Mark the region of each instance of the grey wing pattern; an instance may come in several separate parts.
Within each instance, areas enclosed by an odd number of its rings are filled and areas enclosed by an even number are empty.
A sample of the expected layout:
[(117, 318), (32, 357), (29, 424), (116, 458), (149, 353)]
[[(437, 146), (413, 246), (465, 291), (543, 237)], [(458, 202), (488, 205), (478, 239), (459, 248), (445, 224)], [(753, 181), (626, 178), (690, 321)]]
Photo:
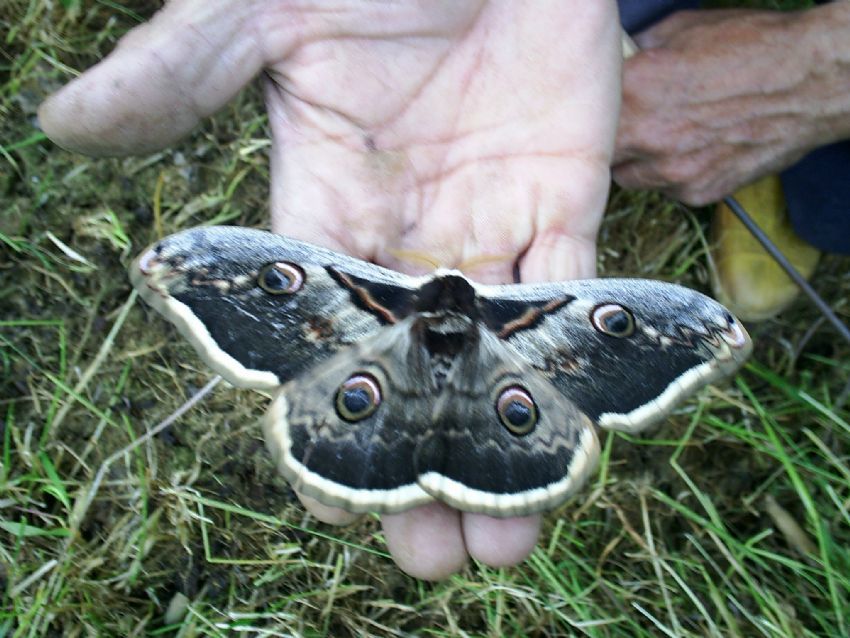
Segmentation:
[[(417, 280), (322, 248), (263, 231), (234, 227), (195, 228), (162, 239), (133, 262), (129, 277), (144, 299), (178, 327), (211, 367), (236, 386), (269, 390), (353, 343), (359, 341), (395, 319), (373, 300), (356, 298), (345, 282), (348, 277), (363, 277), (382, 286), (382, 295), (403, 307)], [(292, 287), (291, 292), (276, 290), (269, 286)]]
[[(398, 512), (436, 498), (460, 509), (497, 516), (521, 516), (555, 507), (578, 489), (595, 466), (599, 447), (592, 424), (575, 406), (526, 363), (517, 359), (506, 345), (490, 334), (482, 333), (480, 341), (473, 337), (438, 391), (412, 327), (416, 318), (410, 318), (338, 355), (283, 387), (265, 421), (265, 438), (281, 472), (297, 490), (328, 505), (356, 512)], [(356, 421), (343, 419), (334, 401), (345, 381), (356, 375), (371, 375), (379, 389), (381, 400), (374, 413)], [(509, 431), (500, 420), (495, 405), (499, 394), (512, 386), (521, 386), (533, 395), (538, 416), (533, 431), (521, 437)]]
[[(746, 358), (751, 350), (751, 341), (741, 324), (722, 305), (700, 293), (677, 285), (650, 280), (598, 279), (534, 285), (479, 287), (483, 305), (514, 299), (561, 299), (565, 301), (525, 325), (521, 324), (502, 334), (503, 339), (545, 376), (599, 426), (628, 431), (638, 431), (666, 416), (678, 401), (713, 380), (733, 372)], [(633, 321), (627, 335), (600, 330), (599, 318), (607, 312), (618, 321)], [(627, 314), (616, 317), (619, 307)]]
[[(296, 490), (329, 506), (340, 507), (352, 512), (388, 512), (401, 511), (433, 499), (417, 485), (413, 459), (417, 445), (429, 428), (429, 410), (433, 397), (420, 379), (398, 368), (399, 356), (409, 348), (409, 331), (406, 324), (390, 327), (313, 368), (309, 374), (295, 379), (283, 387), (273, 403), (264, 423), (266, 443), (282, 474)], [(355, 374), (369, 374), (379, 388), (380, 406), (368, 417), (353, 421), (342, 418), (336, 405), (336, 399), (344, 383)]]

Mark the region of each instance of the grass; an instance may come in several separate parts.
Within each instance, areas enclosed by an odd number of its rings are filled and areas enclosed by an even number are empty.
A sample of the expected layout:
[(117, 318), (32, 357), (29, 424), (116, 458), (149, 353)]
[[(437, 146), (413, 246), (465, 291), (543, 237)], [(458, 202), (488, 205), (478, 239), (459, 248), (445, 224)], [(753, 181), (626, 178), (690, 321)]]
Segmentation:
[[(265, 119), (258, 90), (248, 90), (192, 136), (172, 149), (142, 158), (96, 160), (63, 152), (47, 142), (34, 123), (35, 108), (44, 95), (109, 51), (120, 36), (156, 5), (10, 0), (0, 10), (4, 41), (0, 75), (0, 377), (0, 636), (90, 635), (119, 636), (331, 635), (526, 636), (847, 636), (850, 628), (850, 416), (846, 407), (850, 351), (802, 300), (776, 320), (751, 328), (758, 348), (737, 379), (708, 389), (681, 407), (665, 426), (642, 438), (604, 433), (601, 470), (581, 494), (547, 518), (541, 542), (527, 561), (513, 570), (474, 565), (442, 584), (421, 583), (398, 572), (389, 558), (375, 516), (343, 529), (321, 525), (304, 513), (268, 459), (257, 424), (267, 398), (221, 385), (171, 427), (147, 441), (140, 438), (207, 382), (211, 375), (170, 327), (134, 302), (125, 274), (130, 258), (156, 238), (155, 216), (166, 233), (209, 220), (263, 226), (268, 179)], [(600, 240), (601, 272), (673, 279), (704, 290), (708, 281), (706, 216), (653, 194), (615, 192)], [(847, 321), (850, 295), (846, 258), (826, 257), (813, 282)]]

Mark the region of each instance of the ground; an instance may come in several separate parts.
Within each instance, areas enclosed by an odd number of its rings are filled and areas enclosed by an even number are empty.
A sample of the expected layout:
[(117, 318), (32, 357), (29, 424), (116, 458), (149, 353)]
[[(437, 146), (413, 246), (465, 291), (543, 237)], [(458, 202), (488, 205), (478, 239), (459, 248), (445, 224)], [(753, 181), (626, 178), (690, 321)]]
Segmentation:
[[(3, 41), (0, 81), (0, 322), (0, 636), (166, 636), (249, 635), (690, 636), (846, 636), (850, 630), (850, 416), (847, 404), (850, 349), (808, 303), (801, 300), (777, 319), (750, 327), (756, 353), (736, 378), (710, 387), (680, 407), (672, 418), (644, 437), (604, 434), (601, 470), (575, 498), (547, 517), (540, 545), (523, 565), (497, 570), (474, 564), (444, 583), (424, 583), (401, 574), (389, 558), (375, 516), (344, 528), (328, 527), (307, 516), (268, 459), (258, 426), (268, 398), (222, 385), (162, 434), (123, 455), (109, 458), (167, 417), (212, 376), (170, 325), (132, 298), (125, 270), (133, 257), (162, 233), (213, 222), (263, 227), (267, 222), (268, 138), (259, 90), (252, 88), (176, 147), (144, 158), (97, 160), (61, 151), (40, 134), (35, 114), (42, 97), (109, 51), (120, 35), (154, 10), (157, 3), (9, 0), (0, 7)], [(614, 192), (600, 239), (600, 274), (662, 278), (709, 291), (709, 211), (694, 211), (655, 194)], [(812, 283), (847, 322), (850, 313), (850, 282), (847, 258), (826, 257)]]

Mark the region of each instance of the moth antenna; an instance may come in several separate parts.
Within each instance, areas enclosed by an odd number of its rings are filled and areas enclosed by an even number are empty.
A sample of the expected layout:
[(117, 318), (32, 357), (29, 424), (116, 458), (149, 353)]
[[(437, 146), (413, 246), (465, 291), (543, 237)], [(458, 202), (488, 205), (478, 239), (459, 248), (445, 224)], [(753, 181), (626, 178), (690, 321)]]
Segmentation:
[(473, 271), (479, 267), (497, 264), (501, 265), (505, 262), (514, 262), (514, 256), (507, 254), (486, 255), (480, 255), (467, 259), (458, 264), (457, 269), (464, 272)]
[(402, 249), (389, 249), (387, 252), (392, 256), (402, 262), (412, 263), (426, 266), (433, 270), (440, 268), (443, 264), (434, 256), (422, 251)]

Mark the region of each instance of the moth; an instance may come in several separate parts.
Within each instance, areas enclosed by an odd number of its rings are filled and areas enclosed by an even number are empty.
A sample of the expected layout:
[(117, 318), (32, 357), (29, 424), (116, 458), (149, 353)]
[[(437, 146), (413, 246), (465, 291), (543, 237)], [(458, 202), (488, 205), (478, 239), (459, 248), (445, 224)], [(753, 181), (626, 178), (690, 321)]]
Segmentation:
[(537, 284), (480, 285), (454, 270), (439, 269), (429, 276), (413, 277), (280, 235), (236, 227), (196, 228), (164, 238), (142, 254), (131, 266), (131, 279), (143, 298), (176, 326), (214, 370), (236, 386), (275, 392), (264, 426), (265, 440), (282, 474), (301, 493), (352, 512), (397, 512), (437, 499), (460, 509), (499, 517), (527, 515), (556, 507), (576, 491), (594, 469), (599, 451), (596, 427), (636, 433), (668, 415), (678, 401), (710, 382), (733, 372), (751, 352), (751, 341), (742, 325), (720, 304), (697, 292), (677, 285), (641, 279), (600, 279)]

